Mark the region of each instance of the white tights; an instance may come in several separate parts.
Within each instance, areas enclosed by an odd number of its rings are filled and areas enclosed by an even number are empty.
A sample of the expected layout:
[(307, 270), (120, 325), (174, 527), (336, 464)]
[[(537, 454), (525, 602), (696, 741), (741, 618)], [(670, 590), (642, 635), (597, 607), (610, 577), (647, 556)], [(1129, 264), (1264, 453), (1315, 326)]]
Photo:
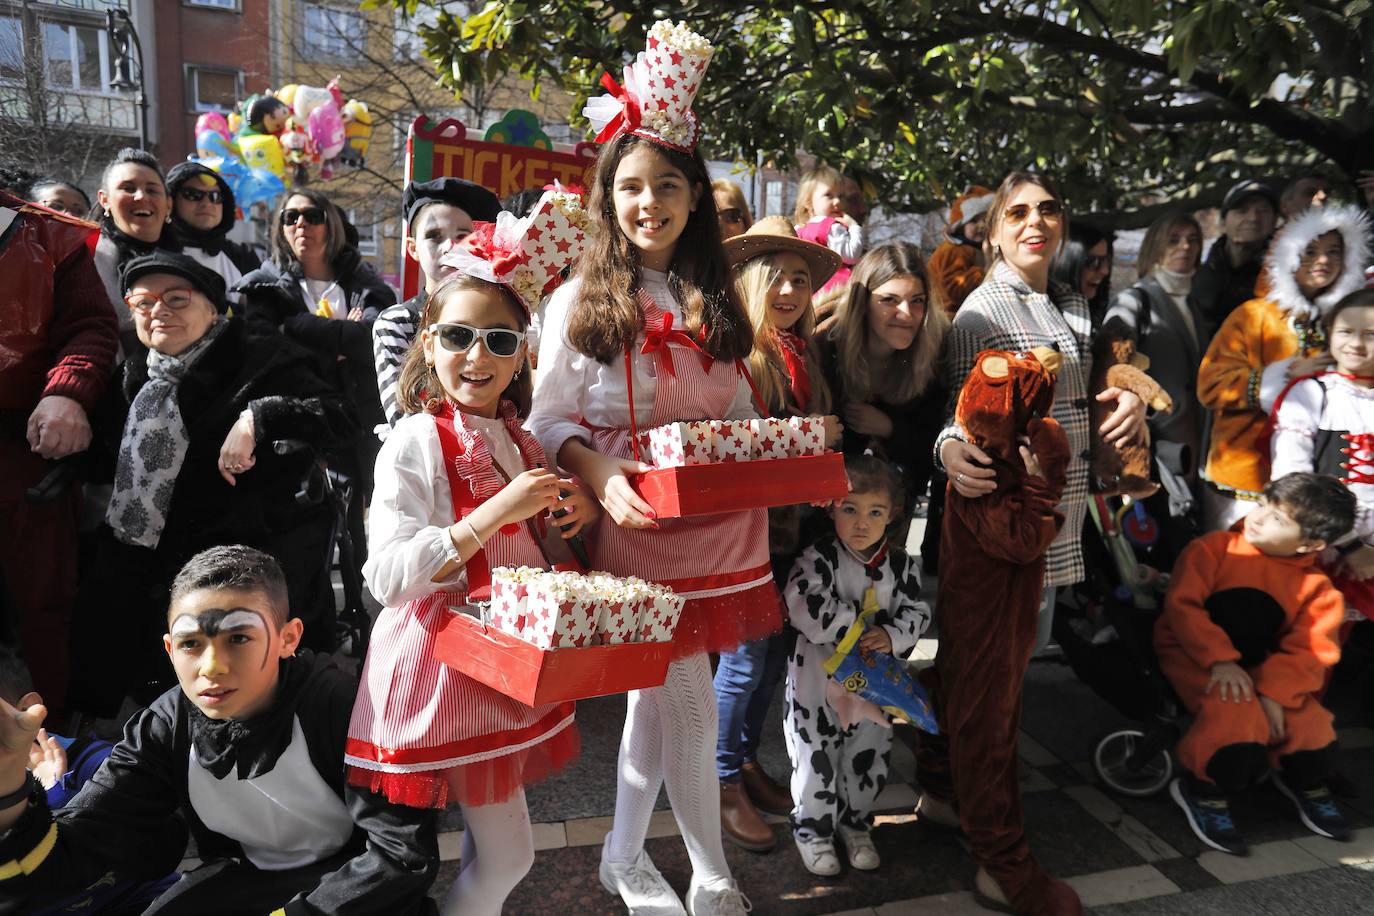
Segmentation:
[(465, 829), (461, 860), (461, 869), (442, 904), (442, 916), (500, 916), (506, 898), (529, 871), (534, 861), (532, 830), (523, 789), (518, 791), (512, 798), (501, 804), (461, 807)]
[(714, 761), (718, 728), (717, 708), (707, 653), (699, 653), (671, 662), (662, 687), (629, 692), (626, 722), (619, 751), (617, 799), (607, 858), (620, 862), (632, 862), (642, 850), (660, 786), (666, 784), (668, 797), (699, 884), (731, 879), (722, 844), (719, 807), (720, 797)]

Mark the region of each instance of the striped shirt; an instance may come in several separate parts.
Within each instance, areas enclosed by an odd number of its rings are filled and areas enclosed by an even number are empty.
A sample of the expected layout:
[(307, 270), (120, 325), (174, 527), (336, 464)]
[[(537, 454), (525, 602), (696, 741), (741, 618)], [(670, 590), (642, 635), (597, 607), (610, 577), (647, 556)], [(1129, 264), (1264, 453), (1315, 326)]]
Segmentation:
[(947, 366), (950, 396), (948, 425), (935, 443), (937, 463), (941, 444), (949, 438), (968, 438), (952, 418), (961, 389), (980, 352), (988, 349), (1025, 352), (1042, 345), (1057, 348), (1063, 357), (1052, 416), (1062, 425), (1072, 449), (1060, 511), (1066, 516), (1063, 527), (1046, 555), (1045, 587), (1068, 585), (1081, 581), (1085, 575), (1080, 538), (1088, 500), (1090, 434), (1088, 384), (1091, 371), (1091, 318), (1086, 300), (1067, 286), (1052, 281), (1048, 295), (1034, 292), (1010, 266), (1000, 261), (980, 286), (969, 295), (955, 317), (947, 344)]
[(397, 400), (399, 377), (408, 351), (417, 331), (417, 326), (424, 303), (424, 292), (408, 300), (384, 309), (375, 320), (372, 330), (375, 368), (377, 375), (379, 392), (387, 423), (378, 425), (374, 431), (383, 441), (402, 416)]

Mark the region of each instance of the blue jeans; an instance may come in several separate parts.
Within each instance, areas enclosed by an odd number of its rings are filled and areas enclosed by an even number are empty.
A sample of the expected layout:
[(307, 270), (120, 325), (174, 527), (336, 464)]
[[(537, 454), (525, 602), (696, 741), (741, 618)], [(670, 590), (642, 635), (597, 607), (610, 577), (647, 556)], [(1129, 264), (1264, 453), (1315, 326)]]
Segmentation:
[(786, 627), (781, 633), (743, 644), (733, 652), (721, 653), (714, 680), (719, 716), (717, 755), (718, 778), (722, 782), (739, 782), (741, 764), (754, 760), (772, 697), (786, 669), (791, 630)]

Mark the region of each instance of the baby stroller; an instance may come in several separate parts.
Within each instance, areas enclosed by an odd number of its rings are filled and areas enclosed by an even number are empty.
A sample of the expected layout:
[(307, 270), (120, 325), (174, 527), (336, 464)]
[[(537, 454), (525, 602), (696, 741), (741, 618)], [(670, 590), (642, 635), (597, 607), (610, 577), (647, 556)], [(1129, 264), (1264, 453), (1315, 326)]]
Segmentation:
[(1170, 515), (1167, 498), (1132, 501), (1093, 495), (1082, 537), (1087, 578), (1075, 591), (1077, 608), (1057, 610), (1053, 633), (1075, 675), (1134, 724), (1111, 729), (1096, 742), (1092, 757), (1093, 770), (1104, 785), (1123, 795), (1143, 798), (1166, 789), (1176, 770), (1172, 749), (1180, 738), (1180, 704), (1156, 662), (1152, 644), (1153, 627), (1161, 609), (1169, 572), (1178, 553), (1192, 536), (1193, 526), (1187, 517)]

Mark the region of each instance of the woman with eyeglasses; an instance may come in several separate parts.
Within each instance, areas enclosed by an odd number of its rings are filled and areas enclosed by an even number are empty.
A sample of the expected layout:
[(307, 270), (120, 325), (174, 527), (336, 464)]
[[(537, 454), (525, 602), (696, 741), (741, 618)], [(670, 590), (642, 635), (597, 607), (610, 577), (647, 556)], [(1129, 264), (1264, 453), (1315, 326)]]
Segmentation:
[[(101, 232), (95, 252), (96, 266), (112, 303), (118, 303), (123, 299), (119, 275), (123, 264), (135, 257), (158, 250), (181, 251), (181, 242), (170, 224), (171, 205), (164, 176), (156, 157), (144, 150), (123, 147), (104, 168), (91, 218), (100, 224)], [(128, 310), (116, 309), (119, 314), (121, 345), (125, 356), (138, 349), (138, 342)]]
[(895, 241), (872, 249), (855, 264), (851, 279), (839, 301), (833, 323), (817, 338), (817, 356), (843, 427), (842, 450), (849, 455), (862, 455), (867, 449), (897, 467), (905, 492), (904, 510), (908, 518), (916, 500), (924, 494), (933, 472), (932, 447), (943, 425), (946, 394), (940, 374), (940, 359), (950, 322), (941, 304), (932, 301), (933, 292), (924, 258), (913, 244)]
[(1113, 261), (1113, 239), (1111, 234), (1089, 223), (1077, 222), (1069, 227), (1064, 243), (1052, 266), (1051, 279), (1063, 283), (1080, 294), (1087, 302), (1094, 327), (1098, 327), (1110, 301), (1110, 278)]
[(332, 467), (352, 477), (356, 488), (349, 510), (349, 527), (359, 565), (367, 558), (363, 510), (371, 494), (373, 466), (380, 443), (371, 430), (384, 421), (372, 351), (372, 325), (381, 310), (395, 304), (396, 294), (361, 257), (356, 245), (350, 244), (340, 210), (322, 193), (312, 189), (296, 189), (283, 196), (271, 226), (271, 258), (239, 281), (234, 289), (245, 296), (245, 316), (250, 325), (263, 330), (279, 330), (318, 355), (323, 376), (352, 402), (361, 430), (353, 443), (326, 456)]
[[(172, 223), (183, 243), (183, 252), (222, 276), (231, 289), (243, 275), (257, 269), (262, 263), (262, 258), (249, 246), (229, 240), (227, 236), (235, 225), (237, 217), (235, 198), (228, 184), (217, 172), (200, 163), (188, 161), (177, 164), (167, 173), (167, 189), (172, 202)], [(241, 301), (241, 293), (228, 293), (231, 306), (237, 306)]]
[[(1090, 324), (1088, 305), (1081, 292), (1051, 279), (1051, 265), (1066, 236), (1068, 214), (1055, 182), (1034, 172), (1013, 172), (1000, 184), (988, 212), (989, 267), (982, 284), (967, 297), (954, 319), (948, 350), (949, 421), (935, 449), (951, 483), (950, 500), (999, 500), (997, 469), (953, 418), (955, 403), (982, 350), (1021, 352), (1049, 346), (1061, 355), (1052, 415), (1066, 432), (1072, 453), (1059, 510), (1064, 522), (1044, 558), (1042, 609), (1038, 621), (1007, 617), (1006, 609), (971, 593), (943, 592), (937, 611), (941, 641), (934, 669), (928, 676), (942, 737), (923, 739), (918, 765), (923, 794), (918, 813), (933, 822), (963, 827), (978, 866), (974, 896), (988, 908), (1070, 916), (1083, 912), (1076, 894), (1068, 885), (1049, 876), (1031, 857), (1021, 814), (1015, 743), (1023, 683), (1034, 650), (1048, 641), (1055, 590), (1085, 578), (1080, 539), (1088, 498), (1088, 451), (1094, 432), (1089, 426)], [(1108, 389), (1098, 397), (1118, 405), (1097, 433), (1114, 442), (1134, 440), (1144, 432), (1144, 405), (1134, 394)], [(941, 579), (958, 580), (959, 552), (948, 542), (942, 546)]]
[[(300, 439), (321, 450), (348, 440), (357, 429), (347, 402), (316, 373), (312, 355), (274, 332), (264, 335), (251, 330), (241, 318), (227, 318), (223, 278), (184, 254), (156, 251), (125, 263), (119, 307), (130, 315), (143, 349), (139, 358), (127, 360), (99, 409), (91, 451), (96, 473), (112, 474), (113, 489), (78, 596), (73, 623), (73, 708), (97, 717), (115, 716), (126, 694), (144, 705), (176, 682), (161, 646), (170, 583), (181, 566), (198, 551), (217, 545), (242, 544), (269, 551), (284, 564), (293, 614), (309, 618), (309, 564), (293, 562), (296, 536), (286, 537), (271, 524), (275, 507), (292, 502), (311, 461), (307, 454), (276, 455), (273, 440)], [(332, 623), (306, 619), (306, 642), (319, 645), (322, 637), (332, 637)]]
[(743, 191), (738, 184), (727, 179), (717, 179), (712, 182), (711, 187), (717, 210), (717, 214), (722, 240), (731, 238), (747, 231), (753, 224), (754, 220)]

